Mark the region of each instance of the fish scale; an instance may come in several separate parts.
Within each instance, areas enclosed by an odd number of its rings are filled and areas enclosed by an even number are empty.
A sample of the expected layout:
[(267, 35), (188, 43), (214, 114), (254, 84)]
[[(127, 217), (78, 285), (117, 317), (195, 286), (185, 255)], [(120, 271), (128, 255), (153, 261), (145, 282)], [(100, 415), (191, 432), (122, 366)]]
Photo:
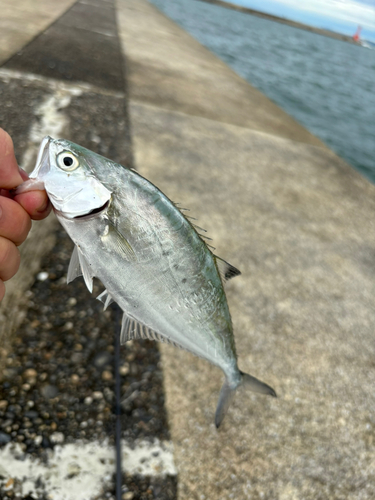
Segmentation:
[(45, 137), (41, 144), (36, 166), (29, 180), (18, 188), (18, 192), (44, 188), (49, 196), (57, 217), (75, 244), (74, 250), (68, 272), (68, 282), (82, 275), (91, 292), (93, 276), (99, 278), (106, 290), (98, 297), (106, 307), (115, 300), (124, 312), (122, 324), (121, 342), (136, 338), (145, 338), (173, 344), (183, 348), (221, 368), (225, 376), (225, 381), (220, 393), (215, 419), (216, 427), (221, 424), (237, 388), (242, 384), (256, 392), (276, 396), (275, 392), (270, 386), (239, 370), (230, 314), (224, 290), (224, 281), (240, 274), (238, 270), (212, 253), (193, 225), (157, 187), (137, 173), (67, 140)]

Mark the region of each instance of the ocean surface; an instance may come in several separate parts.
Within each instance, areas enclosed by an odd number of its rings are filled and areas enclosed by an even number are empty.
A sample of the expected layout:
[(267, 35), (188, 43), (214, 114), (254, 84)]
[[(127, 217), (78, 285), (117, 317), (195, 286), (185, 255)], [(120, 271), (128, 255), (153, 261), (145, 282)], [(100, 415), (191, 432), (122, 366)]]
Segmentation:
[(375, 182), (375, 50), (355, 45), (242, 13), (196, 0), (151, 0), (152, 3), (214, 53), (240, 75), (270, 98), (312, 133), (320, 138), (334, 151), (373, 182)]

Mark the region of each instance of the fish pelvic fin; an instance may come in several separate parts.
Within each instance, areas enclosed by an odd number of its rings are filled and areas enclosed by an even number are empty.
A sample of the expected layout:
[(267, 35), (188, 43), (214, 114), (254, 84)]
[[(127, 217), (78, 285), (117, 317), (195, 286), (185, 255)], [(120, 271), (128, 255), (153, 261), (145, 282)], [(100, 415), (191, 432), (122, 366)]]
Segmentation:
[(231, 386), (226, 378), (220, 392), (218, 404), (215, 415), (215, 422), (216, 428), (219, 428), (227, 412), (230, 405), (233, 400), (238, 387), (243, 386), (251, 391), (266, 395), (269, 395), (273, 397), (277, 397), (276, 393), (272, 387), (252, 376), (246, 373), (240, 372), (241, 378), (237, 384)]
[(71, 282), (77, 277), (83, 275), (84, 280), (88, 289), (92, 294), (93, 286), (93, 280), (94, 274), (89, 263), (88, 263), (83, 255), (77, 246), (75, 244), (69, 265), (67, 276), (67, 283)]
[(67, 278), (67, 285), (71, 282), (77, 277), (81, 276), (82, 274), (81, 266), (79, 261), (78, 250), (76, 245), (74, 245), (73, 253), (72, 254), (69, 265), (68, 269)]

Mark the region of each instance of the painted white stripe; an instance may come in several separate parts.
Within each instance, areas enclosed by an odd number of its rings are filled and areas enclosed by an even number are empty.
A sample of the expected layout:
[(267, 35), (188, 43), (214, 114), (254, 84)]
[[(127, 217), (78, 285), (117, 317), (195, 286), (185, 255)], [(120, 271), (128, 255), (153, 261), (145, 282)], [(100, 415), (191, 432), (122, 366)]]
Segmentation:
[(120, 92), (113, 92), (87, 84), (79, 82), (70, 83), (16, 70), (0, 69), (0, 79), (6, 82), (13, 79), (31, 82), (41, 83), (49, 89), (52, 94), (47, 96), (34, 112), (38, 120), (34, 120), (31, 126), (29, 134), (29, 143), (22, 159), (21, 166), (29, 173), (33, 170), (39, 146), (43, 138), (48, 135), (54, 138), (61, 138), (68, 126), (68, 120), (64, 112), (64, 108), (68, 107), (71, 101), (72, 97), (81, 95), (85, 92), (91, 92), (106, 95), (110, 95), (114, 97), (123, 98), (124, 94)]
[[(10, 489), (17, 484), (18, 491), (24, 495), (31, 494), (38, 497), (44, 493), (54, 500), (89, 500), (100, 494), (104, 486), (109, 484), (115, 471), (115, 450), (106, 443), (92, 442), (87, 443), (77, 442), (78, 443), (55, 446), (54, 450), (49, 450), (47, 463), (43, 463), (23, 452), (19, 444), (8, 443), (0, 452), (0, 487)], [(144, 441), (137, 441), (131, 445), (127, 442), (122, 441), (122, 463), (124, 472), (145, 476), (157, 476), (176, 475), (177, 471), (174, 464), (172, 443), (156, 440), (152, 442)]]
[(46, 86), (52, 90), (62, 90), (74, 94), (74, 92), (78, 90), (81, 92), (90, 92), (122, 98), (124, 97), (124, 92), (115, 91), (83, 82), (79, 81), (75, 81), (71, 83), (67, 81), (54, 79), (31, 73), (8, 69), (0, 68), (0, 78), (4, 81), (8, 81), (12, 79), (31, 82), (40, 83)]
[[(48, 81), (48, 87), (51, 92), (34, 111), (36, 117), (33, 121), (30, 128), (27, 147), (22, 160), (21, 165), (25, 171), (29, 172), (33, 169), (41, 141), (47, 134), (58, 139), (64, 132), (68, 125), (68, 120), (64, 112), (64, 110), (70, 103), (73, 96), (77, 96), (82, 94), (83, 90), (78, 87), (71, 87), (55, 82)], [(0, 79), (7, 82), (11, 79), (17, 79), (33, 81), (36, 80), (40, 81), (40, 78), (34, 75), (28, 75), (20, 72), (0, 69)]]

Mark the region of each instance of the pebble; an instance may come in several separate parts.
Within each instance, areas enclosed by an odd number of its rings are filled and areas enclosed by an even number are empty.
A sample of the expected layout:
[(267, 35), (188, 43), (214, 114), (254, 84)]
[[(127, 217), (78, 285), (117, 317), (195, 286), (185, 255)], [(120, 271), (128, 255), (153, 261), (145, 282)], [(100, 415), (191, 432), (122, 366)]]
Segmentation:
[(120, 367), (120, 371), (119, 369), (121, 375), (124, 376), (128, 374), (130, 369), (128, 363), (126, 363)]
[(0, 411), (4, 410), (6, 409), (8, 405), (8, 401), (6, 400), (0, 400)]
[(112, 355), (107, 351), (103, 351), (96, 355), (93, 361), (94, 365), (98, 368), (105, 368), (103, 367), (112, 363)]
[(56, 397), (58, 393), (58, 390), (56, 386), (47, 384), (49, 385), (45, 385), (41, 390), (42, 395), (47, 399), (52, 399)]
[(84, 403), (87, 405), (91, 405), (93, 401), (93, 398), (89, 396), (84, 399)]
[(102, 374), (102, 379), (105, 381), (111, 381), (113, 377), (112, 373), (110, 371), (106, 370), (104, 370)]
[(9, 490), (13, 489), (14, 484), (14, 480), (13, 478), (9, 478), (9, 479), (5, 485), (5, 491), (9, 491)]
[(43, 440), (43, 436), (39, 435), (35, 437), (34, 442), (36, 446), (40, 446)]
[(108, 382), (113, 379), (113, 377), (112, 372), (111, 372), (108, 370), (104, 370), (102, 374), (102, 379), (106, 381), (107, 382)]
[(83, 359), (82, 353), (78, 352), (76, 352), (72, 354), (71, 359), (72, 363), (77, 364), (81, 364)]
[(23, 374), (23, 376), (27, 379), (32, 378), (36, 378), (37, 376), (37, 371), (35, 369), (31, 368), (28, 368)]
[(0, 431), (0, 444), (6, 444), (10, 442), (11, 440), (11, 436), (8, 434)]
[(30, 418), (28, 419), (33, 419), (38, 418), (39, 415), (37, 411), (31, 410), (24, 412), (25, 417)]
[(122, 495), (122, 500), (132, 500), (134, 497), (134, 493), (132, 492), (127, 492)]
[(41, 272), (37, 274), (36, 278), (40, 281), (44, 281), (48, 279), (49, 275), (47, 272)]
[(64, 442), (65, 438), (64, 434), (61, 432), (53, 432), (50, 437), (50, 441), (54, 444), (60, 444)]

